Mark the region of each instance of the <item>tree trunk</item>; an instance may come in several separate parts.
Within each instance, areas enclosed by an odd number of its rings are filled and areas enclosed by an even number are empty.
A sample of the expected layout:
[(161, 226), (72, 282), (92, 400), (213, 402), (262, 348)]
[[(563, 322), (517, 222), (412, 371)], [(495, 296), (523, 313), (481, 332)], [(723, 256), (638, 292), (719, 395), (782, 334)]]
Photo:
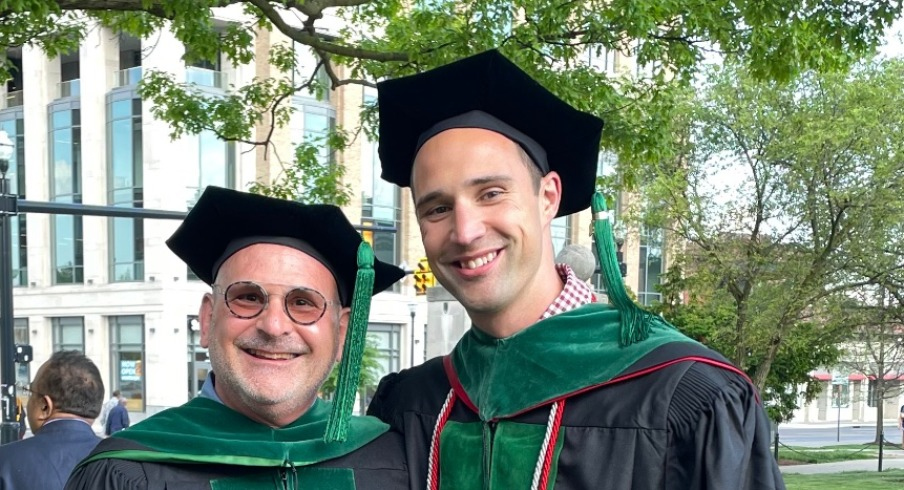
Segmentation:
[(884, 379), (882, 379), (884, 375), (881, 364), (880, 366), (879, 373), (876, 380), (876, 394), (875, 396), (877, 420), (876, 425), (876, 432), (874, 444), (883, 444), (884, 410)]
[(782, 339), (776, 335), (771, 342), (762, 361), (758, 365), (752, 379), (753, 383), (760, 393), (763, 393), (768, 375), (771, 370), (771, 366), (777, 354)]
[(742, 298), (737, 300), (735, 333), (736, 349), (733, 361), (738, 368), (746, 371), (747, 365), (746, 353), (747, 351), (744, 335), (747, 321), (747, 304), (746, 299)]

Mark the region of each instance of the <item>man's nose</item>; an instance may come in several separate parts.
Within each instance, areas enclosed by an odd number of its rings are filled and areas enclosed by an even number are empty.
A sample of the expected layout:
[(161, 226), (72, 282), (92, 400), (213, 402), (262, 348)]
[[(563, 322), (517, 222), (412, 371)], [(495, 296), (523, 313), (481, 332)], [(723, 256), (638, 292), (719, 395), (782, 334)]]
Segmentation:
[(274, 295), (269, 297), (267, 305), (258, 317), (258, 323), (257, 328), (266, 333), (272, 337), (276, 337), (289, 334), (294, 330), (295, 324), (285, 311), (284, 302), (284, 297)]
[(486, 235), (486, 229), (483, 212), (475, 206), (459, 205), (453, 210), (454, 227), (451, 238), (453, 242), (463, 245), (467, 245)]

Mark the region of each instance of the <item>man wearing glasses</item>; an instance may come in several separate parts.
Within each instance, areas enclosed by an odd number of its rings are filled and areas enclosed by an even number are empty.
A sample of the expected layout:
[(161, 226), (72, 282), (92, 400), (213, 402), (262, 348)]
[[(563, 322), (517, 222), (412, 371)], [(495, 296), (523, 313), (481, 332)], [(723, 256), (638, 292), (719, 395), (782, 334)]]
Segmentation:
[(62, 489), (70, 473), (79, 461), (90, 453), (101, 440), (93, 431), (92, 424), (99, 413), (103, 402), (104, 386), (98, 369), (94, 363), (80, 352), (72, 351), (60, 351), (53, 354), (50, 359), (41, 366), (30, 386), (19, 388), (28, 396), (27, 417), (34, 437), (0, 447), (0, 490), (17, 490), (38, 489), (47, 490)]
[[(106, 439), (74, 472), (66, 489), (225, 488), (235, 489), (276, 488), (386, 489), (407, 488), (407, 474), (399, 437), (374, 418), (349, 416), (356, 389), (371, 294), (385, 289), (404, 275), (400, 269), (373, 259), (372, 252), (336, 206), (306, 205), (209, 186), (167, 245), (211, 288), (200, 306), (201, 345), (208, 348), (213, 370), (199, 396), (180, 407), (166, 410)], [(341, 358), (339, 386), (334, 406), (317, 398), (318, 389)]]

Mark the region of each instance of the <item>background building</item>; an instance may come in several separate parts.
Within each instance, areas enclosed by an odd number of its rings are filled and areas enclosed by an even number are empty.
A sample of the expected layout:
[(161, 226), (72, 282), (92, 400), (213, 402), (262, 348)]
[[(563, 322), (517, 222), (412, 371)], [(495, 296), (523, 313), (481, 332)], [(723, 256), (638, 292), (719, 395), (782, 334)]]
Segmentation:
[[(252, 181), (271, 182), (281, 168), (272, 151), (222, 141), (210, 132), (171, 140), (169, 127), (152, 116), (151, 107), (138, 95), (137, 84), (148, 69), (164, 70), (210, 94), (224, 93), (257, 77), (271, 76), (273, 69), (264, 55), (247, 65), (232, 65), (227, 58), (188, 66), (182, 59), (185, 47), (165, 30), (143, 40), (95, 27), (77, 51), (51, 59), (34, 47), (6, 51), (16, 67), (15, 77), (0, 88), (0, 126), (16, 144), (9, 174), (14, 192), (29, 200), (187, 211), (207, 185), (216, 185), (245, 190)], [(98, 364), (109, 392), (120, 388), (135, 419), (181, 403), (197, 393), (210, 368), (205, 350), (199, 344), (197, 316), (201, 296), (208, 290), (163, 243), (179, 224), (175, 221), (31, 214), (14, 217), (13, 236), (15, 342), (32, 344), (37, 367), (58, 349), (82, 350)], [(375, 296), (371, 313), (370, 335), (377, 340), (385, 373), (396, 371), (448, 351), (469, 324), (460, 306), (437, 290), (433, 295), (417, 296), (411, 274), (391, 290)], [(379, 258), (412, 270), (424, 255), (408, 192), (381, 180), (376, 143), (362, 135), (340, 155), (322, 154), (345, 165), (353, 198), (344, 210), (354, 224), (394, 227), (397, 232), (364, 232)], [(299, 94), (290, 100), (296, 111), (290, 124), (272, 135), (277, 153), (290, 155), (295, 144), (323, 134), (331, 127), (356, 128), (361, 105), (376, 98), (374, 89), (348, 84), (321, 97)], [(655, 287), (663, 270), (663, 239), (660, 233), (626, 233), (624, 247), (628, 285), (646, 305), (658, 298)], [(556, 219), (553, 230), (556, 252), (569, 242), (590, 245), (588, 213)], [(590, 60), (604, 70), (628, 69), (630, 61), (609, 53), (600, 60)], [(276, 42), (290, 42), (279, 33), (259, 32), (256, 37), (260, 54)], [(301, 69), (314, 66), (311, 55), (302, 46), (296, 51)], [(36, 368), (19, 366), (20, 381), (27, 382)], [(613, 171), (612, 158), (601, 158), (601, 172)], [(229, 22), (229, 10), (215, 21)], [(436, 302), (428, 314), (427, 298)]]

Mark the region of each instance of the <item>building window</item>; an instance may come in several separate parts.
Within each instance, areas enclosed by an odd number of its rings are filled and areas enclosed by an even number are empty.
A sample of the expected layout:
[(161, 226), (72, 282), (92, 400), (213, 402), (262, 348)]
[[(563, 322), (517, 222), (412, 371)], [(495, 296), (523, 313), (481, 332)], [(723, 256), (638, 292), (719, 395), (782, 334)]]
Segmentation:
[[(111, 95), (108, 104), (108, 159), (110, 167), (108, 173), (108, 201), (111, 206), (143, 208), (143, 175), (141, 99), (131, 97), (130, 90)], [(144, 240), (143, 220), (132, 218), (109, 218), (110, 245), (109, 250), (110, 282), (131, 281), (139, 281), (144, 279)]]
[(314, 74), (313, 70), (318, 64), (319, 60), (310, 47), (293, 41), (293, 50), (295, 54), (295, 69), (291, 75), (292, 85), (297, 88), (309, 83), (309, 87), (305, 92), (301, 92), (297, 95), (310, 97), (324, 103), (329, 103), (331, 95), (331, 81), (326, 71), (321, 65)]
[[(24, 120), (20, 109), (0, 112), (0, 131), (5, 131), (14, 145), (7, 175), (10, 187), (9, 192), (24, 200), (25, 196), (25, 161)], [(22, 213), (10, 219), (12, 271), (13, 286), (24, 286), (28, 284), (27, 265), (27, 237), (26, 214)]]
[[(401, 332), (402, 326), (398, 324), (370, 323), (367, 332), (369, 344), (375, 345), (378, 352), (377, 362), (379, 363), (379, 379), (391, 373), (400, 371), (400, 366), (401, 352), (400, 348)], [(367, 388), (363, 402), (365, 406), (370, 402), (376, 390), (376, 386)]]
[(57, 317), (52, 319), (53, 351), (75, 350), (84, 353), (85, 349), (84, 340), (84, 319), (81, 317)]
[(834, 383), (830, 385), (832, 391), (831, 395), (832, 405), (833, 408), (848, 408), (850, 405), (850, 392), (848, 382), (842, 383)]
[[(28, 345), (29, 341), (28, 318), (14, 318), (14, 343), (21, 345)], [(16, 365), (16, 384), (27, 384), (30, 380), (30, 372), (28, 363), (20, 363)]]
[[(187, 188), (187, 209), (191, 209), (205, 189), (211, 185), (220, 187), (235, 188), (235, 143), (222, 141), (211, 131), (203, 131), (197, 135), (198, 145), (198, 163), (196, 167), (190, 165), (185, 167), (189, 184)], [(187, 267), (187, 280), (198, 280), (197, 276)]]
[(333, 163), (333, 151), (329, 146), (327, 140), (328, 136), (335, 129), (335, 111), (331, 108), (305, 104), (302, 106), (301, 115), (303, 120), (302, 133), (302, 143), (313, 145), (318, 148), (318, 161), (323, 165), (328, 165)]
[(218, 138), (214, 132), (206, 130), (197, 135), (198, 147), (198, 155), (197, 166), (189, 165), (185, 167), (188, 195), (187, 205), (190, 210), (205, 189), (211, 185), (221, 187), (234, 188), (235, 160), (235, 150), (233, 142), (226, 142)]
[[(69, 203), (81, 203), (80, 109), (69, 103), (51, 105), (50, 113), (50, 177), (51, 181), (50, 198), (52, 202)], [(82, 216), (54, 215), (51, 221), (51, 234), (53, 238), (52, 262), (53, 284), (64, 284), (83, 283), (83, 241)]]
[[(335, 130), (336, 110), (329, 105), (319, 102), (312, 98), (301, 97), (295, 96), (293, 100), (293, 113), (290, 120), (291, 145), (297, 150), (300, 145), (304, 144), (313, 147), (316, 151), (315, 157), (317, 162), (324, 166), (334, 164), (334, 150), (329, 146), (328, 137)], [(298, 188), (299, 194), (303, 195), (306, 189)]]
[(127, 400), (127, 407), (129, 411), (144, 411), (145, 405), (144, 344), (144, 318), (139, 314), (129, 316), (113, 316), (109, 318), (111, 346), (110, 354), (111, 366), (111, 391), (118, 389)]
[(588, 45), (585, 51), (585, 63), (593, 70), (615, 76), (617, 51), (612, 50), (600, 44)]
[[(213, 60), (203, 59), (195, 59), (187, 64), (185, 70), (185, 79), (186, 83), (208, 90), (212, 89), (216, 92), (225, 91), (228, 87), (228, 76), (222, 71), (222, 53), (217, 51)], [(194, 58), (190, 50), (186, 47), (186, 56), (189, 58)]]
[(638, 295), (639, 302), (643, 305), (650, 305), (654, 302), (661, 300), (661, 293), (657, 291), (657, 287), (660, 283), (660, 277), (663, 271), (663, 237), (661, 229), (646, 229), (641, 232), (640, 249)]
[(572, 234), (571, 229), (571, 216), (562, 216), (554, 219), (550, 224), (553, 246), (553, 256), (555, 257), (563, 248), (571, 243), (571, 238)]
[(867, 406), (873, 408), (877, 406), (877, 398), (878, 384), (876, 379), (871, 378), (868, 380), (867, 401)]
[(188, 399), (198, 396), (211, 370), (210, 357), (207, 349), (200, 345), (200, 326), (198, 317), (194, 315), (187, 316), (188, 354)]
[[(377, 148), (377, 142), (368, 139), (362, 142), (362, 164), (361, 169), (362, 191), (362, 212), (361, 225), (368, 226), (391, 227), (398, 230), (401, 222), (401, 189), (379, 177), (381, 166)], [(373, 247), (376, 258), (386, 263), (397, 264), (401, 261), (398, 232), (365, 230), (362, 233), (363, 238)], [(371, 104), (375, 102), (375, 96), (365, 95), (365, 104)], [(401, 284), (395, 283), (392, 287), (392, 291), (398, 292)]]
[(401, 325), (395, 324), (371, 323), (368, 327), (368, 337), (376, 346), (379, 353), (378, 360), (380, 367), (380, 377), (400, 370), (400, 364), (401, 354), (400, 349)]

